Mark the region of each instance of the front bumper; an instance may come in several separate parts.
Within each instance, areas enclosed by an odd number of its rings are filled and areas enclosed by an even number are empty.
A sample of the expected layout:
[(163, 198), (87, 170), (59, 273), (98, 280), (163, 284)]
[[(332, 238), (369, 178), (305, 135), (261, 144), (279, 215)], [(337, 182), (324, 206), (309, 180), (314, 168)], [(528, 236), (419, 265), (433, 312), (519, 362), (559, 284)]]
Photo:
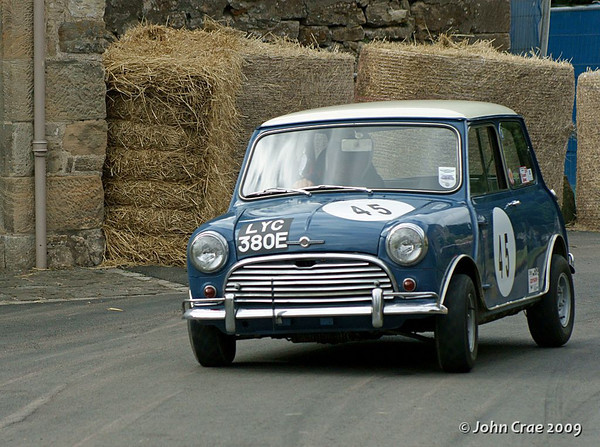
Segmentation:
[(238, 320), (271, 319), (277, 324), (282, 324), (283, 318), (315, 318), (371, 316), (371, 323), (373, 328), (378, 329), (383, 327), (385, 316), (398, 316), (447, 314), (448, 310), (440, 301), (438, 294), (431, 292), (385, 292), (380, 288), (374, 288), (371, 293), (371, 299), (369, 303), (351, 301), (332, 304), (323, 302), (319, 299), (305, 300), (302, 306), (292, 305), (264, 298), (252, 300), (245, 298), (239, 300), (246, 304), (251, 303), (261, 305), (255, 308), (239, 307), (235, 293), (226, 293), (224, 298), (211, 298), (195, 299), (191, 298), (183, 301), (183, 318), (187, 320), (194, 320), (208, 322), (224, 322), (226, 333), (235, 334)]

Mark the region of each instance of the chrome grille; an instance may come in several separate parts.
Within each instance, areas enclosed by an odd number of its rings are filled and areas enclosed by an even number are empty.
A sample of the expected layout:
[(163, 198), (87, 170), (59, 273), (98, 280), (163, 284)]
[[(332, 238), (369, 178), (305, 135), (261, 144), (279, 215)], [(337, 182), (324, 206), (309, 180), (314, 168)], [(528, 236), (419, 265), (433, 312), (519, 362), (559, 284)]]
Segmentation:
[(298, 304), (319, 302), (328, 303), (362, 301), (371, 301), (371, 291), (377, 286), (388, 292), (392, 292), (394, 288), (390, 277), (382, 267), (368, 257), (344, 257), (332, 256), (311, 258), (306, 256), (298, 257), (290, 256), (270, 258), (242, 263), (230, 273), (226, 285), (225, 292), (235, 294), (236, 303), (259, 303)]

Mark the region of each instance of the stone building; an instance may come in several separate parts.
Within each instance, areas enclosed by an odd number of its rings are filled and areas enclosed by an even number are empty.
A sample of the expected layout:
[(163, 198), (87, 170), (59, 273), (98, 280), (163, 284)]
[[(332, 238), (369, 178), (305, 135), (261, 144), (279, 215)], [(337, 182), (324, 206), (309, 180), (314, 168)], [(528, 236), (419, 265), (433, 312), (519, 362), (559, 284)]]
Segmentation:
[(0, 270), (22, 270), (36, 266), (36, 239), (33, 142), (34, 138), (34, 105), (33, 20), (34, 4), (39, 1), (44, 6), (45, 24), (42, 30), (45, 41), (45, 138), (47, 153), (45, 158), (47, 266), (51, 268), (98, 265), (102, 260), (104, 251), (103, 221), (104, 217), (104, 197), (102, 175), (107, 136), (104, 75), (101, 55), (111, 40), (119, 37), (127, 27), (142, 20), (179, 27), (196, 28), (202, 26), (206, 16), (253, 34), (285, 36), (307, 44), (359, 52), (362, 42), (377, 38), (424, 41), (442, 32), (462, 35), (469, 39), (491, 39), (500, 48), (509, 49), (510, 0), (469, 0), (458, 2), (443, 0), (176, 0), (169, 1), (79, 0), (0, 0)]

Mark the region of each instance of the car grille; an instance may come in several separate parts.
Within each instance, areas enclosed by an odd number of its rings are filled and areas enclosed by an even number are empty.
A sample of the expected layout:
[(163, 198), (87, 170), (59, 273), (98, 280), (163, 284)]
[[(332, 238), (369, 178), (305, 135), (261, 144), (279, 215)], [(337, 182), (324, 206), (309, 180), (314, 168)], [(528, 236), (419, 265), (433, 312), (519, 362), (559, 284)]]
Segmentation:
[(391, 279), (384, 269), (368, 257), (302, 257), (286, 256), (282, 258), (271, 257), (267, 260), (260, 260), (242, 263), (229, 274), (225, 289), (226, 293), (234, 293), (236, 302), (292, 304), (315, 303), (345, 303), (355, 301), (372, 301), (371, 291), (377, 286), (392, 293), (394, 287)]

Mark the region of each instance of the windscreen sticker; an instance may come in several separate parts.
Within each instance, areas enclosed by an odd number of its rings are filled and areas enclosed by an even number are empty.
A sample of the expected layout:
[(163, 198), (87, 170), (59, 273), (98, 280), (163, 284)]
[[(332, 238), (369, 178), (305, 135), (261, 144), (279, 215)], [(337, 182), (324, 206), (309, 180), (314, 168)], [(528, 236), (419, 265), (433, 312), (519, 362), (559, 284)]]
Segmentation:
[(288, 246), (286, 242), (288, 238), (291, 223), (293, 219), (280, 219), (257, 221), (245, 224), (241, 227), (237, 237), (236, 248), (239, 255), (266, 253), (283, 250), (287, 249)]
[(438, 180), (441, 187), (448, 189), (453, 188), (456, 184), (457, 179), (456, 172), (456, 167), (438, 167)]
[(525, 167), (527, 166), (521, 166), (523, 167), (519, 167), (519, 172), (522, 185), (533, 181), (533, 174), (532, 169)]
[(531, 294), (539, 291), (540, 290), (539, 279), (539, 269), (537, 268), (533, 268), (528, 270), (528, 274), (529, 284), (528, 293)]
[(379, 200), (373, 199), (356, 199), (358, 200), (338, 201), (327, 204), (323, 207), (323, 211), (333, 216), (345, 219), (359, 221), (385, 221), (394, 219), (414, 210), (414, 207), (406, 203), (397, 201), (383, 199)]
[(519, 172), (521, 183), (524, 184), (528, 182), (527, 177), (527, 168), (523, 166), (521, 167), (519, 167)]
[(516, 263), (516, 244), (514, 232), (510, 219), (506, 213), (501, 208), (494, 208), (493, 213), (493, 236), (494, 246), (493, 250), (494, 254), (495, 274), (496, 280), (500, 293), (506, 298), (512, 290), (514, 282)]

